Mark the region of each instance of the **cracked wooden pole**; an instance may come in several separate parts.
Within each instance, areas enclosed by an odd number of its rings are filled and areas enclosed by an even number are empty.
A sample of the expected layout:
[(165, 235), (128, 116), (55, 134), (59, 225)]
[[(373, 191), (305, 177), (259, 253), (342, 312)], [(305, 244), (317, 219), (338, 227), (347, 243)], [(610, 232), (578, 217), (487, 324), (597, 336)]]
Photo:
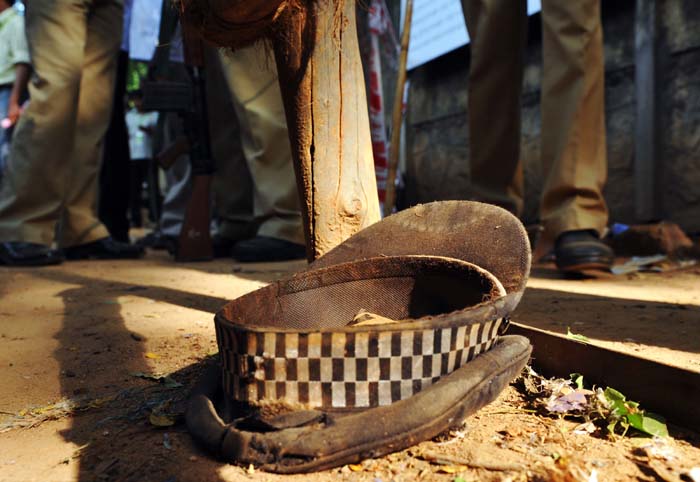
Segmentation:
[(191, 0), (183, 5), (185, 16), (194, 13), (194, 22), (199, 24), (204, 36), (218, 44), (234, 48), (247, 44), (261, 37), (268, 38), (273, 47), (286, 114), (298, 187), (300, 194), (309, 261), (322, 255), (358, 231), (379, 220), (379, 206), (373, 160), (364, 80), (357, 39), (354, 0), (277, 1), (261, 0), (243, 2), (239, 0)]

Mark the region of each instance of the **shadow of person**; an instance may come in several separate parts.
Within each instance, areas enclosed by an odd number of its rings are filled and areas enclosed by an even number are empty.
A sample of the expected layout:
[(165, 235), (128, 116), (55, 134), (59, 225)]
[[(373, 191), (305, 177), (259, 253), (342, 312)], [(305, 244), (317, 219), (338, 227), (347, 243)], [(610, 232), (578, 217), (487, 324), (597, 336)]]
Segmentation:
[[(203, 364), (199, 361), (169, 375), (168, 381), (139, 378), (133, 375), (148, 376), (151, 372), (143, 338), (126, 327), (119, 299), (128, 287), (88, 278), (79, 281), (74, 275), (69, 282), (80, 285), (60, 292), (65, 308), (62, 326), (56, 337), (59, 343), (54, 354), (60, 365), (60, 386), (63, 397), (77, 404), (69, 427), (61, 432), (64, 439), (78, 446), (72, 457), (61, 463), (77, 464), (76, 472), (80, 481), (107, 480), (141, 481), (146, 480), (173, 481), (193, 480), (214, 482), (221, 480), (217, 472), (221, 464), (204, 456), (193, 444), (181, 420), (186, 398)], [(47, 276), (65, 278), (64, 274), (55, 273)], [(207, 304), (220, 306), (219, 299)], [(151, 421), (151, 414), (156, 414), (155, 425)]]

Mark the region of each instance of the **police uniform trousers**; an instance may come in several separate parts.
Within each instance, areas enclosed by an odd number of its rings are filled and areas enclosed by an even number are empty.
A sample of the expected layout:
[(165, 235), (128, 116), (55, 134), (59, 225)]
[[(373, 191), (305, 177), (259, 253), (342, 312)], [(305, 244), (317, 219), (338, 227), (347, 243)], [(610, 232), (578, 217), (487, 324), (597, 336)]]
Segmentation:
[[(0, 241), (23, 241), (49, 245), (55, 240), (61, 248), (82, 244), (108, 236), (108, 232), (96, 216), (97, 184), (102, 143), (108, 124), (112, 105), (117, 57), (122, 35), (122, 0), (33, 0), (26, 4), (26, 30), (34, 71), (29, 87), (30, 103), (16, 127), (4, 180), (0, 189)], [(54, 237), (59, 222), (58, 238)]]
[[(305, 245), (300, 206), (284, 110), (273, 56), (261, 45), (255, 45), (232, 52), (219, 50), (218, 58), (237, 122), (215, 121), (212, 127), (212, 144), (217, 160), (217, 172), (214, 180), (215, 202), (220, 221), (219, 232), (222, 236), (232, 239), (241, 239), (255, 234), (284, 240)], [(239, 156), (232, 147), (233, 136), (239, 136), (235, 142), (240, 143)], [(227, 146), (228, 154), (221, 146)]]
[[(541, 154), (543, 192), (540, 207), (540, 217), (544, 227), (543, 240), (551, 242), (564, 231), (590, 229), (602, 234), (607, 223), (608, 215), (602, 191), (607, 175), (606, 142), (604, 104), (604, 68), (600, 0), (542, 0), (543, 73), (541, 84)], [(475, 198), (497, 204), (519, 216), (523, 206), (523, 175), (520, 154), (520, 115), (525, 43), (527, 34), (527, 14), (525, 0), (463, 0), (464, 11), (471, 38), (471, 59), (469, 85), (470, 160)]]

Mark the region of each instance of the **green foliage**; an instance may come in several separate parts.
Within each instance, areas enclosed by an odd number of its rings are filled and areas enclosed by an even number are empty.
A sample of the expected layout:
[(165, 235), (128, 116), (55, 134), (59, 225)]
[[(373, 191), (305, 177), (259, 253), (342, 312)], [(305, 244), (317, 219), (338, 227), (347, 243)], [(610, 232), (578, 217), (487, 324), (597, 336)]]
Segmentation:
[(544, 414), (582, 420), (589, 427), (585, 430), (592, 434), (596, 426), (606, 435), (613, 437), (618, 435), (626, 436), (630, 428), (641, 434), (658, 437), (668, 437), (668, 430), (663, 417), (643, 410), (638, 402), (627, 399), (625, 395), (610, 386), (604, 389), (595, 387), (587, 389), (583, 374), (571, 373), (568, 379), (548, 379), (538, 374), (530, 367), (526, 367), (520, 380), (520, 389), (523, 390), (532, 407)]
[(608, 405), (609, 410), (607, 429), (610, 434), (614, 434), (618, 426), (622, 429), (623, 437), (631, 427), (645, 434), (653, 436), (664, 437), (668, 437), (668, 431), (664, 420), (661, 416), (639, 409), (639, 403), (629, 400), (621, 393), (613, 388), (607, 387), (603, 392), (603, 396)]
[(578, 373), (573, 373), (569, 375), (571, 379), (578, 389), (580, 390), (584, 388), (583, 383), (583, 375)]
[(148, 64), (145, 62), (133, 60), (129, 60), (127, 71), (126, 90), (129, 92), (141, 89), (142, 80), (146, 78), (148, 71)]

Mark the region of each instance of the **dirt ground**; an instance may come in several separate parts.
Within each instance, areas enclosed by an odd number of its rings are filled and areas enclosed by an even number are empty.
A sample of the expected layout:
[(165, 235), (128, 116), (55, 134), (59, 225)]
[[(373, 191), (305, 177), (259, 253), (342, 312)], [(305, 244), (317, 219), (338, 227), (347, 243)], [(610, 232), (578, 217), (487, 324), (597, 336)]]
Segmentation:
[[(302, 481), (351, 480), (379, 482), (418, 480), (472, 481), (507, 480), (603, 481), (614, 480), (693, 480), (682, 473), (700, 465), (700, 434), (670, 426), (672, 438), (658, 441), (638, 437), (613, 441), (601, 436), (577, 433), (578, 422), (539, 416), (528, 411), (522, 394), (511, 385), (496, 401), (468, 419), (461, 430), (390, 456), (311, 475), (281, 476), (217, 462), (194, 446), (180, 419), (168, 427), (155, 427), (148, 416), (154, 412), (180, 413), (188, 390), (204, 361), (217, 351), (211, 315), (227, 301), (303, 266), (299, 263), (239, 265), (227, 260), (197, 264), (176, 264), (162, 253), (150, 253), (145, 260), (116, 262), (69, 262), (61, 266), (30, 269), (0, 268), (0, 430), (0, 476), (0, 481), (76, 481), (109, 480), (174, 482), (191, 481)], [(514, 320), (560, 333), (570, 330), (588, 336), (591, 342), (700, 372), (700, 268), (672, 272), (574, 280), (562, 279), (551, 269), (545, 266), (536, 268)], [(171, 377), (160, 383), (146, 377), (153, 374)]]

